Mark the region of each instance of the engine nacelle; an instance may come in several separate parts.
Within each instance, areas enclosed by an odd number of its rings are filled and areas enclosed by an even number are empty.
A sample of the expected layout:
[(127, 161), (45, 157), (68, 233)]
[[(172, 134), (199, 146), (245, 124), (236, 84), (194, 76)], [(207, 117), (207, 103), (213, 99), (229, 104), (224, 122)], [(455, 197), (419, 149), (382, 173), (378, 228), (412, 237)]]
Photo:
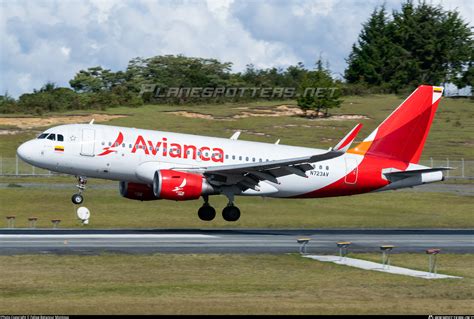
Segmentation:
[(121, 181), (119, 185), (119, 190), (121, 195), (126, 198), (136, 200), (147, 201), (160, 199), (154, 195), (153, 188), (151, 185), (137, 183), (127, 182)]
[(154, 196), (161, 199), (178, 200), (178, 201), (185, 200), (190, 200), (199, 198), (201, 195), (210, 194), (214, 192), (212, 187), (203, 176), (196, 174), (171, 170), (159, 170), (155, 172), (153, 182), (153, 190)]

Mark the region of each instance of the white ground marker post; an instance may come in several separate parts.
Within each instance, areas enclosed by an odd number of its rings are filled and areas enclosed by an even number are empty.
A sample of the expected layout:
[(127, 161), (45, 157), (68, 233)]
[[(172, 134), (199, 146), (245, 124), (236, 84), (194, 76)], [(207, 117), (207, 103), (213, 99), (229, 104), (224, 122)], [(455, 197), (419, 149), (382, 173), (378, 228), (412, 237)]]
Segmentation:
[(379, 247), (382, 251), (382, 264), (384, 269), (386, 269), (390, 268), (390, 255), (391, 251), (396, 247), (392, 245), (383, 245)]
[(301, 244), (300, 245), (300, 254), (306, 254), (306, 247), (309, 242), (312, 239), (307, 237), (297, 238), (297, 243)]
[(58, 226), (58, 224), (62, 221), (59, 219), (52, 219), (51, 222), (53, 223), (53, 227), (55, 230)]
[(349, 246), (353, 243), (347, 241), (343, 241), (341, 242), (337, 242), (337, 246), (339, 249), (339, 253), (340, 259), (341, 259), (345, 258), (348, 252), (348, 250)]
[(442, 250), (438, 249), (430, 249), (426, 250), (426, 252), (429, 256), (429, 273), (432, 275), (436, 276), (437, 272), (437, 256), (440, 252)]
[(12, 215), (13, 216), (6, 216), (8, 228), (14, 228), (15, 226), (15, 219), (16, 217)]
[(28, 220), (30, 229), (31, 228), (36, 228), (36, 223), (38, 218), (36, 217), (29, 217)]

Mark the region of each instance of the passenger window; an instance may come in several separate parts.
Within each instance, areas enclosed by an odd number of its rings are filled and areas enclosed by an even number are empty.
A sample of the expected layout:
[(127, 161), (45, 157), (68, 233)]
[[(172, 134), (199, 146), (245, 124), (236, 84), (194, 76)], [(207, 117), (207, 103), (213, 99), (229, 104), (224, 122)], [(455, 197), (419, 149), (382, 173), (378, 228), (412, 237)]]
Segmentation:
[(242, 160), (242, 156), (239, 156), (239, 160), (241, 161)]
[(232, 155), (232, 159), (235, 160), (235, 155)]
[(56, 139), (56, 135), (55, 134), (51, 134), (46, 138), (53, 141), (57, 140)]
[(229, 155), (226, 154), (225, 157), (225, 159), (229, 159)]
[(254, 158), (252, 158), (252, 161), (255, 162), (257, 160)]
[(247, 163), (249, 161), (249, 157), (246, 157), (245, 161), (246, 159)]

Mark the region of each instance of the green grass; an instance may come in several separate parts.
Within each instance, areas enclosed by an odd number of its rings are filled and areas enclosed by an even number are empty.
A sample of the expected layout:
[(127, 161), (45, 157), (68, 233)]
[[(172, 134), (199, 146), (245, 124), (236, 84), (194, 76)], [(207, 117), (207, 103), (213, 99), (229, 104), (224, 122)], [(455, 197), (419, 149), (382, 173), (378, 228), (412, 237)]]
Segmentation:
[[(282, 144), (286, 144), (320, 148), (326, 148), (335, 145), (359, 120), (339, 121), (331, 120), (309, 119), (296, 116), (288, 117), (252, 117), (240, 119), (231, 119), (230, 116), (243, 112), (242, 107), (248, 107), (258, 109), (272, 109), (275, 105), (288, 104), (296, 105), (294, 101), (278, 101), (276, 102), (264, 102), (200, 105), (148, 105), (137, 108), (121, 107), (107, 109), (106, 113), (130, 115), (128, 117), (110, 120), (107, 124), (214, 136), (228, 137), (236, 130), (244, 130), (241, 139), (260, 141), (272, 143), (280, 138)], [(466, 99), (443, 99), (437, 113), (423, 154), (423, 158), (459, 158), (474, 159), (474, 140), (473, 136), (474, 128), (474, 121), (473, 102)], [(370, 119), (360, 120), (365, 125), (358, 137), (359, 142), (365, 137), (387, 117), (405, 98), (392, 95), (373, 95), (363, 97), (351, 96), (345, 98), (341, 108), (333, 111), (334, 114), (358, 114), (368, 116)], [(20, 134), (10, 135), (0, 135), (0, 155), (4, 157), (10, 157), (14, 156), (16, 148), (24, 141), (35, 136), (39, 128), (33, 131), (25, 131)], [(168, 113), (179, 110), (194, 112), (213, 115), (220, 118), (212, 120), (188, 118)], [(85, 110), (70, 114), (86, 114)]]
[[(436, 193), (414, 193), (401, 191), (379, 194), (371, 194), (348, 197), (306, 200), (285, 200), (250, 198), (238, 198), (237, 202), (242, 210), (242, 219), (236, 223), (225, 223), (220, 216), (210, 224), (197, 220), (196, 211), (202, 202), (196, 201), (180, 203), (166, 201), (140, 202), (120, 198), (118, 191), (106, 190), (87, 190), (85, 204), (92, 212), (91, 227), (275, 227), (474, 227), (474, 221), (471, 216), (473, 197)], [(295, 103), (291, 101), (200, 105), (148, 105), (137, 108), (122, 107), (109, 109), (105, 113), (130, 115), (128, 117), (113, 119), (108, 124), (226, 137), (230, 137), (234, 130), (244, 130), (241, 139), (271, 142), (281, 138), (281, 143), (286, 144), (326, 148), (334, 145), (358, 122), (354, 120), (344, 121), (309, 119), (296, 116), (288, 117), (253, 117), (242, 119), (233, 119), (229, 117), (244, 112), (241, 108), (270, 109), (278, 105)], [(38, 180), (45, 183), (71, 183), (67, 189), (30, 189), (18, 188), (0, 189), (0, 219), (7, 215), (17, 215), (17, 226), (26, 226), (27, 216), (38, 215), (40, 227), (49, 227), (51, 218), (62, 218), (61, 227), (78, 226), (70, 196), (75, 192), (73, 177), (55, 177)], [(424, 153), (424, 157), (474, 159), (474, 120), (473, 103), (468, 100), (443, 99), (439, 108)], [(362, 140), (405, 98), (392, 95), (374, 95), (362, 97), (345, 97), (342, 107), (332, 112), (336, 114), (361, 114), (370, 118), (360, 121), (365, 125), (358, 139)], [(27, 130), (15, 135), (0, 135), (0, 156), (13, 157), (18, 146), (27, 139), (34, 137), (37, 132)], [(213, 120), (187, 118), (168, 113), (181, 110), (213, 115), (220, 118)], [(29, 177), (21, 178), (1, 177), (0, 183), (38, 182), (37, 178)], [(211, 199), (219, 213), (226, 200), (221, 196)], [(14, 159), (2, 168), (14, 172)], [(90, 184), (100, 185), (110, 183), (106, 181), (91, 180)], [(22, 172), (31, 172), (31, 168), (22, 163)], [(86, 114), (85, 110), (73, 114)]]
[[(0, 313), (35, 314), (39, 313), (56, 314), (424, 314), (460, 314), (473, 313), (474, 255), (439, 255), (439, 272), (465, 277), (462, 279), (430, 280), (373, 272), (327, 263), (322, 263), (294, 255), (184, 255), (160, 254), (155, 255), (43, 256), (0, 256), (1, 279), (0, 284)], [(427, 257), (423, 255), (401, 254), (393, 256), (392, 264), (427, 269)], [(379, 258), (378, 254), (362, 256), (368, 259)]]
[(35, 216), (39, 218), (38, 227), (51, 227), (51, 219), (58, 218), (62, 220), (60, 227), (79, 227), (102, 228), (125, 227), (163, 228), (190, 227), (234, 227), (317, 228), (351, 227), (372, 228), (376, 227), (389, 228), (429, 228), (433, 227), (474, 228), (474, 220), (471, 213), (474, 202), (474, 196), (460, 196), (455, 194), (402, 191), (396, 191), (345, 197), (314, 199), (299, 199), (293, 200), (238, 197), (236, 201), (242, 212), (240, 220), (234, 223), (225, 222), (219, 213), (226, 203), (225, 196), (216, 196), (211, 198), (211, 202), (219, 214), (213, 222), (202, 222), (197, 216), (197, 210), (202, 204), (201, 200), (181, 202), (162, 200), (147, 202), (132, 201), (121, 197), (116, 189), (86, 189), (84, 205), (90, 209), (92, 215), (89, 226), (81, 226), (75, 215), (76, 206), (71, 203), (70, 198), (75, 191), (72, 177), (70, 185), (67, 189), (12, 187), (0, 189), (0, 222), (6, 226), (5, 216), (16, 215), (16, 227), (27, 227), (27, 217)]

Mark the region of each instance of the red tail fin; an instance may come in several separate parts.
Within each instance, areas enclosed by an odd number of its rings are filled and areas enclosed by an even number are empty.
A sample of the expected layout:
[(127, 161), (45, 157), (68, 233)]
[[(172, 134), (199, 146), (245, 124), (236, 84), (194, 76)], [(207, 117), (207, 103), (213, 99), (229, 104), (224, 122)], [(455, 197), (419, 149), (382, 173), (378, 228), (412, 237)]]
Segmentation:
[(409, 163), (418, 163), (435, 113), (441, 96), (443, 91), (443, 87), (435, 87), (422, 85), (417, 88), (408, 98), (367, 137), (364, 141), (349, 152), (360, 154), (364, 154), (400, 160)]

